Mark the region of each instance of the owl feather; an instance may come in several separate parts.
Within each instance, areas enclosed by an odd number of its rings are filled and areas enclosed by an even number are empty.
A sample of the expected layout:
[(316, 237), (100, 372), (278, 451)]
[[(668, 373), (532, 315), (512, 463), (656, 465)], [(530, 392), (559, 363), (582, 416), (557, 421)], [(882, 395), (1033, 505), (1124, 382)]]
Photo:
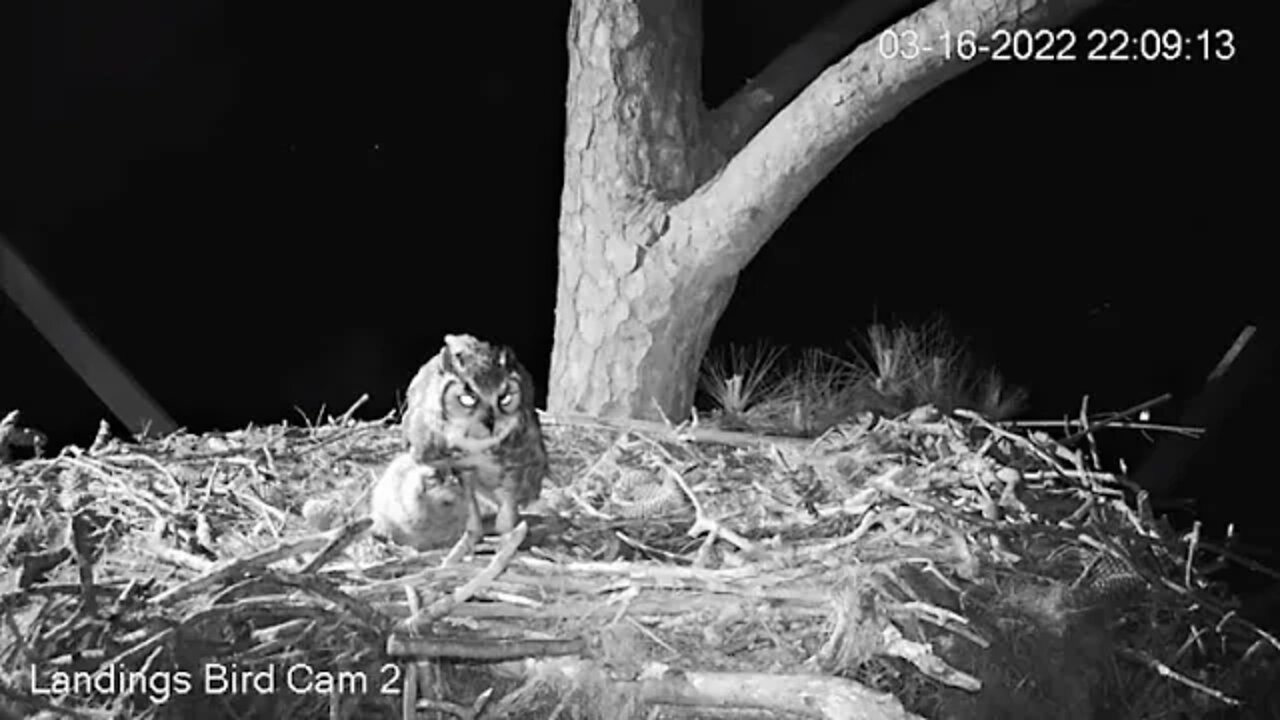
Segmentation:
[[(411, 457), (420, 464), (445, 464), (464, 473), (468, 487), (494, 500), (499, 507), (497, 530), (506, 533), (515, 524), (517, 507), (534, 501), (540, 494), (549, 466), (542, 430), (533, 403), (534, 387), (532, 378), (510, 348), (484, 342), (471, 335), (445, 335), (443, 348), (419, 369), (410, 383), (402, 429)], [(478, 527), (479, 518), (473, 518), (471, 527)]]

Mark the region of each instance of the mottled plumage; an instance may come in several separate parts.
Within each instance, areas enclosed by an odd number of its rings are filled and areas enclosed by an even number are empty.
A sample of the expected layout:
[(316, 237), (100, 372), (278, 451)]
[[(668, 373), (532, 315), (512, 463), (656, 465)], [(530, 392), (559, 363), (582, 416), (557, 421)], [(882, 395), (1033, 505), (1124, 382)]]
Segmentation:
[[(444, 464), (459, 470), (465, 479), (464, 485), (494, 500), (499, 508), (494, 527), (501, 534), (513, 529), (518, 518), (517, 508), (538, 498), (549, 468), (543, 435), (533, 403), (534, 393), (533, 379), (509, 348), (493, 345), (468, 335), (445, 335), (443, 348), (416, 373), (408, 388), (407, 406), (402, 426), (413, 460), (423, 464)], [(478, 510), (469, 518), (468, 528), (476, 538), (482, 533)]]
[(370, 499), (370, 515), (374, 522), (371, 531), (396, 543), (423, 550), (447, 547), (463, 535), (472, 512), (478, 513), (478, 508), (472, 509), (476, 496), (465, 492), (463, 484), (447, 469), (417, 463), (410, 454), (402, 454), (391, 462), (373, 487)]

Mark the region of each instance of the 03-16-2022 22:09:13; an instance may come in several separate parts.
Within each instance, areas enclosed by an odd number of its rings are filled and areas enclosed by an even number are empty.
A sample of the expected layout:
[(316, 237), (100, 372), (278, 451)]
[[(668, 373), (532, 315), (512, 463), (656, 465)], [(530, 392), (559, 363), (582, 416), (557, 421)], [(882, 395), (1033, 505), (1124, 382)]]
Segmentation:
[(1092, 62), (1226, 62), (1235, 58), (1237, 51), (1234, 31), (1224, 28), (1184, 32), (1175, 28), (1142, 30), (1135, 32), (1120, 28), (1111, 29), (1093, 28), (1082, 36), (1070, 28), (1048, 29), (997, 29), (984, 39), (971, 29), (953, 33), (949, 28), (929, 38), (914, 30), (899, 31), (891, 28), (880, 35), (878, 49), (883, 58), (911, 60), (923, 55), (938, 55), (943, 59), (1033, 62), (1067, 62), (1081, 60)]

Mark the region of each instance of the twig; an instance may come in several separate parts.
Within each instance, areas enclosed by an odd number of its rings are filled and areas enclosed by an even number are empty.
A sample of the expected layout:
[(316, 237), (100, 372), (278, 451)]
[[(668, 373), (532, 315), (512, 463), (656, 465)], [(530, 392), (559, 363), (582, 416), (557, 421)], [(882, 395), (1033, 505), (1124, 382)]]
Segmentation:
[(1068, 436), (1059, 442), (1064, 445), (1069, 446), (1091, 433), (1114, 422), (1131, 416), (1172, 399), (1173, 395), (1169, 393), (1165, 393), (1155, 398), (1151, 399), (1127, 409), (1113, 414), (1091, 423), (1081, 430)]
[(710, 537), (721, 537), (733, 544), (741, 551), (748, 554), (754, 553), (756, 549), (753, 543), (722, 524), (707, 514), (698, 499), (680, 473), (666, 463), (660, 463), (661, 467), (670, 475), (689, 499), (695, 511), (695, 521), (687, 532), (690, 537), (696, 537), (704, 533), (708, 533)]
[(87, 452), (90, 455), (96, 455), (104, 451), (111, 438), (111, 430), (110, 425), (106, 419), (101, 419), (94, 439)]
[(454, 591), (452, 595), (437, 600), (418, 616), (410, 616), (401, 623), (406, 630), (427, 627), (458, 605), (465, 602), (504, 571), (528, 532), (528, 523), (523, 521), (503, 538), (503, 542), (488, 565), (472, 579)]
[(1256, 332), (1256, 326), (1248, 325), (1242, 331), (1209, 375), (1206, 382), (1210, 383), (1220, 378), (1240, 354)]
[(301, 589), (327, 601), (342, 611), (342, 615), (347, 618), (354, 618), (372, 630), (380, 630), (385, 626), (384, 617), (377, 612), (367, 603), (346, 593), (329, 581), (320, 576), (276, 572), (267, 570), (260, 576), (249, 579), (229, 588), (213, 598), (214, 605), (222, 605), (254, 584), (270, 584), (282, 587)]
[(551, 657), (584, 654), (587, 649), (586, 639), (556, 640), (529, 639), (512, 641), (474, 640), (425, 636), (416, 637), (400, 632), (393, 632), (387, 637), (386, 654), (394, 658), (411, 658), (418, 661), (445, 658), (457, 660), (478, 660), (498, 662), (535, 657)]
[(349, 422), (356, 411), (370, 399), (368, 393), (364, 393), (337, 419), (336, 424), (344, 426)]
[(1201, 539), (1198, 544), (1202, 549), (1219, 555), (1228, 560), (1278, 581), (1280, 581), (1280, 572), (1272, 568), (1212, 542)]
[(199, 577), (174, 587), (151, 598), (149, 603), (154, 606), (161, 606), (203, 591), (223, 582), (235, 579), (251, 570), (269, 565), (284, 559), (325, 547), (331, 540), (329, 532), (303, 537), (280, 543), (276, 546), (244, 558), (221, 562)]
[(771, 436), (704, 428), (682, 428), (670, 426), (660, 422), (622, 418), (602, 418), (573, 414), (559, 414), (555, 415), (541, 414), (541, 421), (548, 425), (563, 425), (590, 426), (635, 431), (675, 440), (683, 440), (702, 443), (714, 443), (746, 447), (776, 445), (788, 446), (800, 449), (809, 447), (811, 440), (779, 436)]
[[(1079, 477), (1079, 475), (1074, 475), (1059, 462), (1032, 440), (1010, 432), (993, 424), (977, 413), (963, 409), (955, 409), (954, 413), (979, 424), (996, 434), (1026, 448), (1055, 470), (1059, 476), (1064, 478)], [(1090, 473), (1083, 479), (1094, 479), (1094, 474)]]
[(246, 505), (258, 511), (262, 515), (266, 525), (271, 531), (273, 536), (278, 538), (280, 534), (280, 528), (286, 523), (287, 514), (258, 497), (254, 492), (236, 487), (231, 490), (232, 494)]
[(1102, 463), (1098, 454), (1098, 449), (1096, 437), (1094, 435), (1094, 431), (1088, 423), (1088, 409), (1089, 395), (1087, 393), (1082, 397), (1080, 411), (1080, 422), (1084, 427), (1083, 432), (1088, 441), (1087, 445), (1089, 450), (1092, 467), (1097, 468), (1102, 467)]
[(418, 664), (414, 662), (402, 664), (404, 677), (401, 685), (402, 701), (401, 711), (403, 720), (410, 720), (417, 717), (419, 682)]
[(65, 717), (74, 718), (78, 720), (113, 720), (115, 714), (107, 711), (90, 709), (85, 710), (62, 707), (40, 697), (28, 694), (9, 687), (7, 681), (0, 681), (0, 693), (15, 704), (26, 704)]
[(4, 612), (5, 625), (12, 639), (12, 644), (9, 649), (0, 654), (0, 664), (8, 666), (12, 656), (20, 651), (26, 658), (27, 663), (34, 664), (39, 660), (26, 641), (16, 623), (10, 611), (6, 608)]
[(873, 690), (850, 680), (822, 675), (789, 675), (760, 673), (668, 672), (665, 666), (655, 663), (648, 668), (633, 686), (639, 697), (647, 703), (668, 704), (691, 707), (748, 708), (807, 718), (862, 718), (866, 720), (923, 720), (920, 716), (909, 712), (890, 694)]
[(215, 565), (214, 561), (179, 549), (166, 546), (153, 542), (142, 545), (142, 549), (147, 553), (170, 564), (199, 573), (207, 572)]
[(152, 493), (124, 482), (102, 468), (97, 460), (88, 458), (76, 458), (68, 456), (63, 456), (60, 461), (80, 469), (100, 480), (144, 507), (158, 520), (164, 520), (175, 513), (173, 509)]
[[(310, 445), (298, 450), (298, 454), (308, 454), (313, 452), (322, 447), (378, 428), (378, 425), (368, 424), (362, 424), (354, 427), (343, 429), (321, 439), (310, 439)], [(315, 433), (316, 428), (311, 431)]]
[(1238, 706), (1242, 704), (1240, 700), (1231, 697), (1222, 692), (1190, 678), (1180, 673), (1144, 652), (1127, 648), (1118, 648), (1121, 654), (1148, 666), (1161, 676), (1179, 683), (1209, 696), (1227, 705)]
[(359, 538), (361, 534), (374, 524), (372, 518), (364, 517), (347, 524), (335, 531), (332, 538), (311, 561), (306, 564), (300, 572), (304, 574), (314, 573), (340, 554), (346, 547)]
[(1193, 563), (1198, 547), (1200, 538), (1201, 524), (1200, 520), (1194, 520), (1190, 535), (1184, 567), (1184, 584), (1189, 590), (1192, 586), (1192, 582)]
[[(1204, 428), (1172, 425), (1156, 423), (1131, 421), (1132, 422), (1110, 422), (1107, 427), (1113, 429), (1126, 429), (1165, 432), (1196, 438), (1204, 434)], [(1019, 428), (1069, 428), (1082, 426), (1081, 422), (1077, 420), (1065, 419), (1061, 420), (1007, 420), (993, 423), (1009, 430), (1015, 430)], [(1083, 426), (1087, 427), (1087, 422)]]

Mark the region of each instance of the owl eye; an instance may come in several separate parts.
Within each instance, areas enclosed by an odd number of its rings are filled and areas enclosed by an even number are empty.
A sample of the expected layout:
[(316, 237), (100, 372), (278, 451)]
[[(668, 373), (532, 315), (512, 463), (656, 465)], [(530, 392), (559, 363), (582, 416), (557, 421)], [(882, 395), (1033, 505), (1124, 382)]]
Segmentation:
[(508, 390), (503, 393), (499, 398), (498, 402), (499, 406), (505, 410), (509, 410), (516, 405), (519, 397), (517, 392)]
[(466, 392), (461, 392), (457, 397), (459, 404), (467, 408), (475, 407), (478, 401), (476, 397), (470, 393)]

